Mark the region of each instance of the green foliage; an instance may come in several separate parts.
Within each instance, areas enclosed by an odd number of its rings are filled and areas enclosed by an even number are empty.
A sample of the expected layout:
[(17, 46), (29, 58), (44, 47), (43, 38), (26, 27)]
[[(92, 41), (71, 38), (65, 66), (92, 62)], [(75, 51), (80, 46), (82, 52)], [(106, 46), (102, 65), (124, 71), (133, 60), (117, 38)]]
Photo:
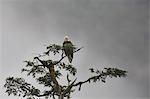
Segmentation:
[(69, 64), (70, 65), (66, 65), (64, 68), (65, 70), (70, 72), (70, 75), (71, 73), (74, 77), (77, 72), (77, 70), (74, 66), (73, 68), (73, 65)]
[(32, 85), (26, 82), (25, 81), (23, 78), (19, 78), (9, 77), (6, 79), (6, 82), (4, 86), (6, 89), (6, 93), (8, 93), (8, 95), (13, 94), (15, 97), (16, 95), (21, 96), (22, 94), (23, 97), (28, 96), (39, 95), (40, 91), (41, 90), (34, 88), (36, 87), (30, 86)]
[(81, 81), (73, 85), (75, 86), (79, 86), (79, 90), (78, 88), (79, 92), (81, 90), (81, 86), (86, 83), (89, 82), (89, 83), (93, 82), (97, 82), (100, 81), (104, 83), (106, 82), (106, 78), (108, 77), (112, 77), (110, 78), (114, 77), (118, 78), (116, 77), (126, 77), (127, 75), (127, 71), (121, 70), (117, 68), (104, 68), (104, 70), (100, 71), (101, 70), (96, 70), (92, 68), (88, 69), (90, 70), (90, 72), (95, 74), (97, 76), (93, 76), (84, 81)]
[(47, 74), (43, 76), (37, 78), (37, 82), (38, 80), (39, 84), (44, 84), (42, 85), (47, 86), (51, 87), (52, 85), (51, 86), (52, 81), (50, 75), (49, 77), (49, 73), (45, 73)]
[(29, 61), (25, 61), (26, 63), (26, 67), (28, 68), (24, 68), (20, 71), (25, 72), (27, 72), (27, 76), (32, 75), (35, 79), (36, 74), (45, 74), (46, 73), (46, 69), (45, 71), (44, 66), (37, 64), (34, 60), (33, 62)]
[(113, 77), (117, 77), (115, 78), (120, 77), (126, 77), (127, 75), (127, 71), (118, 69), (119, 68), (104, 68), (104, 71), (96, 70), (92, 68), (89, 69), (91, 73), (99, 74), (103, 76), (108, 76), (112, 78)]
[(49, 47), (48, 45), (46, 49), (48, 50), (45, 52), (43, 52), (47, 55), (50, 55), (50, 51), (51, 52), (55, 55), (60, 53), (60, 50), (62, 50), (62, 46), (54, 44), (50, 44)]
[[(83, 84), (100, 81), (104, 83), (106, 82), (106, 78), (109, 77), (126, 77), (127, 75), (127, 71), (121, 70), (117, 68), (104, 68), (104, 70), (100, 71), (101, 70), (96, 70), (92, 68), (89, 69), (91, 73), (95, 75), (95, 76), (90, 77), (86, 80), (77, 82), (77, 77), (76, 77), (77, 69), (71, 64), (67, 64), (63, 62), (63, 59), (66, 58), (62, 46), (54, 44), (50, 44), (50, 45), (46, 47), (46, 52), (45, 50), (44, 55), (33, 57), (33, 60), (29, 60), (25, 61), (26, 65), (25, 66), (21, 71), (26, 73), (28, 77), (29, 76), (32, 76), (37, 82), (39, 84), (49, 88), (49, 90), (47, 90), (41, 91), (39, 88), (35, 88), (34, 85), (32, 85), (26, 82), (23, 78), (11, 77), (6, 78), (6, 81), (4, 86), (6, 89), (6, 93), (8, 93), (8, 95), (21, 96), (25, 97), (28, 99), (38, 99), (35, 97), (44, 97), (47, 99), (51, 97), (54, 99), (55, 99), (55, 96), (61, 97), (67, 97), (67, 99), (70, 99), (70, 94), (76, 90), (74, 88), (78, 86), (79, 88), (78, 90), (80, 91)], [(65, 76), (60, 72), (64, 69), (67, 73), (67, 77), (66, 75), (67, 81), (68, 83), (64, 85), (57, 84), (56, 82), (63, 76)], [(55, 61), (52, 59), (45, 59), (45, 56), (49, 56), (48, 57), (52, 54), (51, 53), (54, 55), (58, 54), (59, 55), (62, 57), (56, 61)], [(75, 53), (81, 50), (82, 48), (83, 47), (79, 48), (74, 47), (74, 53)], [(70, 74), (72, 78), (75, 78), (73, 81), (69, 78), (70, 76)]]

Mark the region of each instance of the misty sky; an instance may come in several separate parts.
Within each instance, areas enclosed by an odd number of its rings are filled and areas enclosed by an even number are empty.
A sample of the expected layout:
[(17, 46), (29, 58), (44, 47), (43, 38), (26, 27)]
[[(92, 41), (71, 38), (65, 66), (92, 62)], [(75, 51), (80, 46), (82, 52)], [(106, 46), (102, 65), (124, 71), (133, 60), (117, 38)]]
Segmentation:
[[(115, 67), (129, 71), (128, 72), (128, 77), (119, 79), (107, 79), (106, 83), (104, 84), (100, 82), (93, 84), (89, 84), (83, 85), (80, 92), (76, 92), (72, 95), (73, 99), (148, 99), (149, 95), (149, 80), (148, 51), (148, 0), (2, 0), (1, 3), (1, 24), (2, 28), (1, 35), (2, 41), (0, 50), (1, 54), (0, 64), (1, 62), (0, 71), (1, 79), (0, 83), (1, 87), (5, 82), (5, 78), (9, 76), (24, 77), (32, 84), (31, 78), (25, 77), (25, 74), (21, 74), (21, 70), (25, 65), (22, 61), (30, 59), (34, 56), (44, 51), (45, 45), (52, 43), (62, 44), (65, 35), (69, 35), (72, 41), (75, 45), (80, 47), (83, 46), (85, 47), (80, 52), (75, 54), (74, 58), (73, 63), (76, 67), (78, 71), (79, 80), (85, 80), (90, 76), (88, 68), (93, 67), (99, 69), (106, 67)], [(0, 95), (1, 99), (22, 99), (22, 97), (15, 97), (11, 96), (9, 97), (4, 93), (4, 89), (2, 86)]]

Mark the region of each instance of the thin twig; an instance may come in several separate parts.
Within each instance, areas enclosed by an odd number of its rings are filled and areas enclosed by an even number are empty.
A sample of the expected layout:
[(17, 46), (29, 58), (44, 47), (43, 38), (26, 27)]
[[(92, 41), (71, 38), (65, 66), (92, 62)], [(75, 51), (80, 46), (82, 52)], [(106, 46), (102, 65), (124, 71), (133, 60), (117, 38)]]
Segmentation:
[[(63, 52), (62, 51), (62, 56), (60, 60), (53, 64), (54, 65), (58, 64), (59, 63), (66, 57), (68, 56), (64, 55), (66, 56), (63, 56)], [(82, 49), (84, 47), (82, 47), (78, 49), (73, 52), (74, 53), (75, 53)]]
[[(99, 74), (99, 75), (91, 77), (84, 81), (81, 81), (73, 85), (75, 88), (75, 86), (79, 86), (79, 91), (81, 88), (82, 84), (89, 82), (93, 79), (95, 78), (99, 78), (105, 75), (103, 74)], [(107, 76), (106, 74), (105, 76)]]

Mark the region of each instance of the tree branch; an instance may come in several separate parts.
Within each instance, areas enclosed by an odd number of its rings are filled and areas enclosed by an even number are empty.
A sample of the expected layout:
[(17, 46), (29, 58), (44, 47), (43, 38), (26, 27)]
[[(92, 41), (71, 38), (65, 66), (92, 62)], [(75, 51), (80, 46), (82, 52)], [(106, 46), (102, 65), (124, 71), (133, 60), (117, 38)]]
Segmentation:
[[(52, 95), (52, 96), (57, 95), (57, 96), (59, 95), (55, 93), (53, 88), (49, 91), (45, 91), (45, 93), (44, 94), (40, 94), (40, 93), (39, 89), (37, 89), (33, 86), (29, 86), (32, 85), (27, 83), (23, 80), (25, 79), (19, 78), (10, 77), (6, 79), (6, 84), (3, 86), (7, 88), (6, 92), (9, 94), (13, 94), (16, 95), (22, 93), (23, 95), (23, 97), (28, 96), (33, 96), (42, 97)], [(16, 91), (11, 91), (14, 90)], [(7, 91), (8, 90), (10, 91)], [(17, 94), (14, 94), (15, 93)]]
[[(60, 60), (59, 60), (55, 63), (52, 64), (55, 65), (59, 63), (66, 57), (68, 56), (65, 56), (67, 55), (63, 56), (63, 51), (62, 53), (61, 57), (62, 56)], [(82, 47), (78, 49), (73, 52), (74, 53), (75, 53), (82, 49), (84, 47)]]
[(75, 86), (79, 86), (79, 92), (83, 83), (84, 84), (88, 82), (90, 83), (92, 79), (94, 83), (95, 82), (102, 80), (101, 81), (105, 83), (105, 80), (107, 76), (114, 77), (126, 77), (126, 75), (127, 71), (120, 70), (116, 68), (105, 68), (106, 71), (104, 73), (102, 70), (101, 74), (99, 71), (99, 75), (91, 77), (84, 81), (81, 81), (73, 85), (75, 88)]

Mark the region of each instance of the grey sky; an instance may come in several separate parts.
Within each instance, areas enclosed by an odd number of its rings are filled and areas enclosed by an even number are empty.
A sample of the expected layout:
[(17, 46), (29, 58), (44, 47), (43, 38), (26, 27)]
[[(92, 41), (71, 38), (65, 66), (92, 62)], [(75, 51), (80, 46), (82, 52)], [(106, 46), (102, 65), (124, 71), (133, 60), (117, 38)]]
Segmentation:
[[(1, 1), (2, 9), (1, 17), (2, 21), (2, 31), (1, 35), (2, 39), (2, 47), (1, 45), (2, 58), (1, 73), (1, 86), (4, 82), (4, 79), (9, 76), (21, 76), (20, 71), (23, 66), (24, 66), (23, 61), (29, 59), (37, 53), (41, 53), (44, 49), (44, 44), (55, 43), (62, 44), (63, 39), (66, 34), (70, 36), (75, 45), (80, 46), (84, 46), (84, 49), (75, 55), (73, 62), (78, 69), (79, 80), (83, 80), (90, 76), (88, 73), (88, 68), (93, 66), (93, 67), (102, 69), (104, 67), (116, 67), (128, 70), (128, 77), (120, 79), (108, 79), (106, 84), (99, 83), (83, 86), (81, 92), (75, 92), (72, 99), (148, 99), (149, 93), (148, 89), (149, 87), (148, 78), (149, 80), (148, 55), (148, 0), (4, 0)], [(20, 97), (8, 97), (4, 92), (4, 88), (2, 88), (1, 95), (2, 99), (20, 99)], [(31, 83), (30, 79), (28, 79)]]

